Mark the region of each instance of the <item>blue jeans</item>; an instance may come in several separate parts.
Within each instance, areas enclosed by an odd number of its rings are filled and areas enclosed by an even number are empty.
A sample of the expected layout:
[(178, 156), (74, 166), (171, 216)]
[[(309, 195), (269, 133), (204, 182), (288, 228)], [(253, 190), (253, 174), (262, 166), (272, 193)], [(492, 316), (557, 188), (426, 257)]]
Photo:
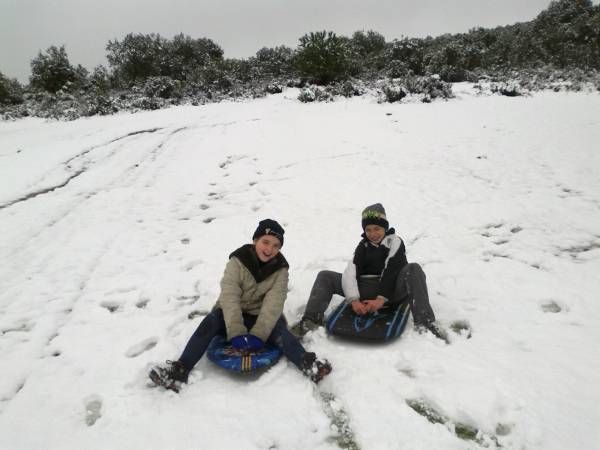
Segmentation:
[[(190, 371), (204, 354), (212, 339), (217, 335), (221, 335), (226, 336), (226, 326), (224, 320), (223, 313), (220, 308), (215, 308), (203, 319), (192, 336), (190, 338), (179, 360)], [(300, 343), (299, 340), (288, 331), (287, 323), (283, 314), (276, 323), (267, 341), (281, 349), (283, 354), (295, 365), (302, 370), (302, 358), (306, 351)], [(257, 320), (257, 316), (244, 313), (242, 318), (247, 329), (251, 329)]]

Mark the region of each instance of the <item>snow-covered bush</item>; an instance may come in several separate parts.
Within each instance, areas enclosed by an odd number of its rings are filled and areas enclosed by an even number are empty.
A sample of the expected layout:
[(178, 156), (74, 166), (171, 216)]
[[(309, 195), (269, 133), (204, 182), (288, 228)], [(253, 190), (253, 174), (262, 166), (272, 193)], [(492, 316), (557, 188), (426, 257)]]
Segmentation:
[(402, 78), (412, 74), (413, 73), (406, 62), (398, 60), (392, 60), (387, 63), (386, 68), (386, 73), (387, 77), (392, 78), (390, 79)]
[(91, 90), (98, 92), (106, 92), (110, 91), (111, 87), (111, 79), (110, 75), (108, 71), (103, 65), (96, 66), (88, 78), (88, 82)]
[(130, 106), (135, 109), (148, 110), (155, 110), (163, 108), (167, 106), (168, 104), (164, 99), (155, 97), (150, 97), (145, 96), (134, 99)]
[(0, 107), (0, 120), (4, 120), (9, 121), (16, 120), (24, 117), (28, 117), (30, 115), (26, 104), (22, 102), (22, 104), (3, 106)]
[(405, 83), (406, 88), (410, 94), (423, 94), (422, 102), (429, 102), (432, 100), (440, 98), (445, 99), (452, 98), (453, 96), (451, 84), (443, 81), (438, 76), (432, 75), (434, 76), (410, 76), (406, 78)]
[(302, 88), (306, 86), (306, 81), (302, 79), (298, 78), (291, 78), (293, 79), (288, 79), (286, 82), (286, 86), (290, 88)]
[(326, 102), (335, 101), (336, 97), (344, 97), (349, 98), (355, 96), (363, 95), (366, 91), (360, 82), (348, 80), (340, 83), (336, 83), (323, 87), (313, 85), (303, 88), (298, 96), (298, 100), (302, 102)]
[(408, 91), (404, 85), (398, 82), (393, 81), (383, 85), (382, 90), (383, 95), (386, 102), (390, 103), (399, 102), (408, 95)]
[(0, 105), (10, 105), (19, 104), (23, 102), (23, 89), (19, 82), (15, 79), (9, 79), (0, 72)]
[(307, 87), (302, 89), (298, 96), (298, 100), (301, 102), (306, 103), (317, 101), (316, 100), (315, 88)]
[(111, 96), (107, 95), (99, 94), (95, 92), (86, 96), (85, 100), (86, 106), (84, 116), (103, 115), (107, 115), (115, 113), (120, 110), (118, 103)]
[(275, 94), (280, 93), (284, 90), (283, 89), (278, 83), (269, 83), (265, 88), (265, 92), (266, 92), (270, 94)]
[(392, 103), (400, 101), (406, 97), (410, 96), (413, 101), (420, 101), (428, 103), (435, 99), (448, 99), (453, 97), (451, 84), (440, 80), (439, 76), (408, 76), (404, 78), (386, 81), (380, 85), (379, 89), (381, 101)]
[(334, 95), (327, 90), (314, 85), (305, 88), (301, 91), (298, 97), (298, 100), (305, 103), (310, 102), (325, 102), (334, 100)]
[(490, 88), (492, 93), (496, 93), (500, 94), (504, 96), (512, 97), (521, 96), (525, 95), (525, 93), (518, 82), (514, 81), (509, 82), (499, 83), (492, 83)]
[(359, 88), (359, 87), (349, 80), (343, 82), (336, 85), (332, 86), (335, 95), (339, 95), (350, 98), (350, 97), (363, 95), (364, 91)]
[(146, 96), (151, 97), (158, 97), (164, 99), (181, 97), (180, 91), (179, 93), (180, 83), (166, 76), (157, 76), (155, 77), (150, 77), (146, 79), (143, 85), (143, 91)]
[(30, 115), (50, 119), (67, 120), (73, 120), (85, 115), (85, 106), (83, 102), (65, 90), (61, 90), (53, 94), (48, 92), (36, 92), (30, 99), (35, 100), (28, 102)]

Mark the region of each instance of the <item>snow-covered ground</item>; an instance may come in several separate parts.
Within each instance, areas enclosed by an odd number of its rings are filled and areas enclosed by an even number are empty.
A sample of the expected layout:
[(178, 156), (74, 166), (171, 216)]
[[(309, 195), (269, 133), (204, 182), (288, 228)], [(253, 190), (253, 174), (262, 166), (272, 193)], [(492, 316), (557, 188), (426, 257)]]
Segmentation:
[[(326, 410), (345, 411), (355, 446), (365, 449), (467, 449), (500, 446), (512, 449), (597, 449), (600, 445), (600, 151), (600, 97), (596, 94), (539, 93), (527, 98), (477, 97), (465, 86), (457, 86), (458, 99), (430, 104), (379, 104), (367, 97), (326, 104), (300, 104), (292, 91), (258, 100), (58, 122), (29, 119), (0, 124), (0, 449), (331, 449), (340, 443)], [(397, 233), (406, 241), (408, 260), (421, 263), (427, 273), (431, 299), (439, 321), (446, 327), (469, 326), (472, 334), (451, 332), (452, 345), (414, 331), (411, 322), (401, 339), (387, 345), (361, 345), (327, 337), (322, 328), (306, 337), (306, 347), (331, 361), (335, 370), (319, 388), (336, 396), (326, 408), (315, 388), (285, 359), (259, 377), (233, 377), (203, 358), (180, 395), (147, 385), (147, 371), (153, 363), (176, 358), (217, 295), (219, 281), (229, 253), (249, 240), (258, 221), (267, 217), (279, 220), (287, 230), (283, 252), (290, 263), (291, 284), (285, 312), (291, 323), (299, 319), (316, 273), (323, 269), (342, 270), (360, 236), (360, 210), (373, 202), (382, 202)], [(444, 417), (445, 424), (434, 424), (408, 405), (416, 399)], [(480, 431), (476, 441), (458, 438), (452, 424), (467, 424)]]

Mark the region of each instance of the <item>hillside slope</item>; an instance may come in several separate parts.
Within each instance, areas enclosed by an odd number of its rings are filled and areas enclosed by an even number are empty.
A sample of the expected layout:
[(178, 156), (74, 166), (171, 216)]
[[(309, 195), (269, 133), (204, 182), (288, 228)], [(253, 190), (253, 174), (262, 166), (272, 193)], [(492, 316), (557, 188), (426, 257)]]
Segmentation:
[[(431, 300), (440, 323), (449, 328), (469, 326), (472, 334), (451, 332), (452, 345), (413, 331), (412, 320), (401, 340), (382, 346), (361, 345), (330, 338), (321, 329), (307, 336), (306, 347), (331, 360), (335, 370), (320, 388), (335, 395), (332, 411), (345, 410), (355, 445), (363, 449), (469, 449), (483, 446), (525, 449), (594, 449), (599, 439), (600, 308), (600, 228), (600, 103), (596, 94), (541, 93), (528, 98), (476, 97), (463, 85), (456, 101), (429, 104), (377, 104), (365, 98), (326, 104), (300, 104), (293, 91), (259, 100), (94, 118), (64, 123), (29, 119), (0, 124), (0, 355), (0, 449), (193, 448), (279, 449), (336, 448), (340, 440), (318, 394), (293, 365), (284, 360), (260, 377), (234, 378), (203, 359), (180, 395), (148, 387), (146, 375), (150, 364), (176, 358), (200, 319), (213, 306), (227, 255), (250, 238), (258, 220), (271, 216), (286, 227), (285, 255), (291, 266), (291, 284), (285, 312), (291, 323), (298, 320), (318, 270), (342, 270), (360, 236), (360, 210), (369, 203), (384, 203), (391, 223), (406, 243), (409, 261), (419, 262), (427, 274)], [(406, 403), (417, 400), (444, 417), (445, 424), (433, 424)], [(460, 439), (452, 429), (457, 422), (481, 431), (475, 441)]]

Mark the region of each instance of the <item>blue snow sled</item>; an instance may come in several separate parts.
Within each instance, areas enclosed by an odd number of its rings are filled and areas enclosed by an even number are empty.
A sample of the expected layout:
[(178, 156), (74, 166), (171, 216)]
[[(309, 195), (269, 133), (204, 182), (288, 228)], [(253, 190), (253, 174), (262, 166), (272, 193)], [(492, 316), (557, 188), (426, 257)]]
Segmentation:
[(207, 350), (208, 359), (222, 368), (235, 372), (246, 373), (254, 372), (261, 369), (265, 369), (275, 364), (281, 356), (281, 350), (277, 347), (268, 343), (260, 350), (256, 352), (247, 353), (243, 353), (233, 348), (228, 342), (224, 336), (218, 335), (212, 339)]
[(355, 314), (350, 304), (343, 302), (330, 314), (326, 320), (326, 329), (329, 334), (341, 337), (373, 342), (382, 341), (389, 341), (399, 337), (404, 330), (410, 314), (409, 303), (406, 301), (397, 305), (385, 306), (375, 313), (369, 314), (362, 316)]

